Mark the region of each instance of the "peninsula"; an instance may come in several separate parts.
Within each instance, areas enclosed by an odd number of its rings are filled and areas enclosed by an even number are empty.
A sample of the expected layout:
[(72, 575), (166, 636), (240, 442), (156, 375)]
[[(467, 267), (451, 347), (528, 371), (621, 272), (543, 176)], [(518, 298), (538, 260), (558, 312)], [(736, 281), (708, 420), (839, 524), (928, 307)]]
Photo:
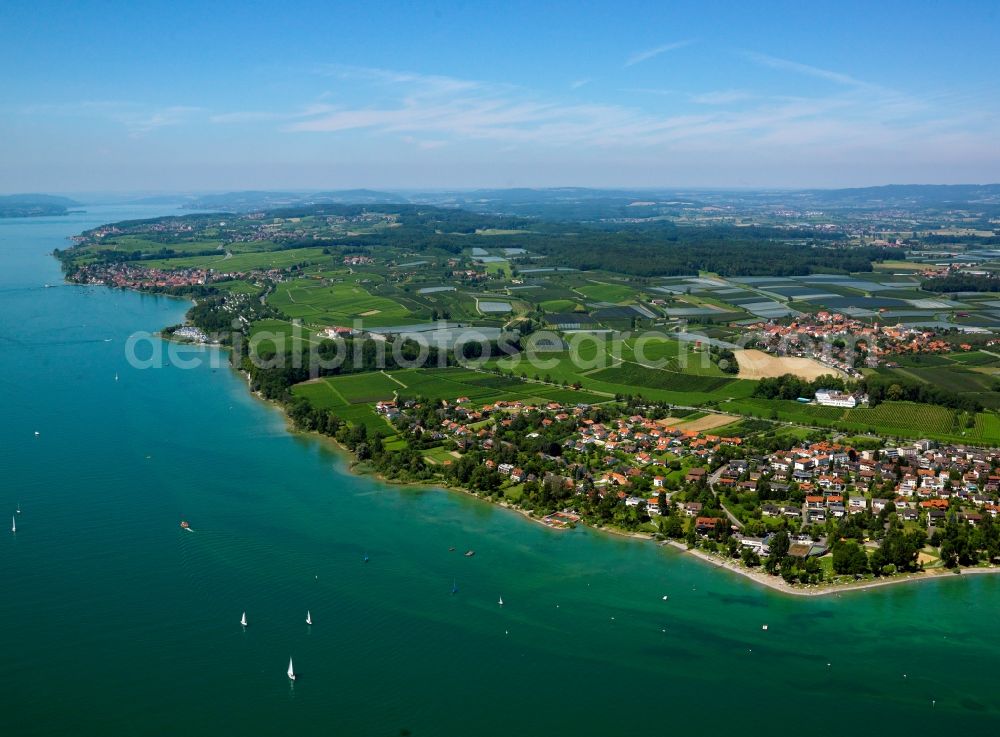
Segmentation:
[(71, 207), (81, 204), (69, 198), (38, 194), (17, 194), (15, 195), (0, 195), (0, 218), (38, 217), (42, 216), (65, 215)]

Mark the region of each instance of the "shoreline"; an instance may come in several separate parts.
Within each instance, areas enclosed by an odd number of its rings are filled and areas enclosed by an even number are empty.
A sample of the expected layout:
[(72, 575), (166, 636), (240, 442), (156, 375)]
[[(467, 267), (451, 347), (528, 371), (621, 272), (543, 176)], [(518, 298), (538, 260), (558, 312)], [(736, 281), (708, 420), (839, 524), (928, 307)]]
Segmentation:
[(744, 567), (735, 561), (731, 561), (694, 548), (688, 548), (685, 543), (675, 540), (668, 540), (665, 544), (715, 567), (745, 577), (758, 584), (783, 594), (804, 597), (822, 597), (852, 591), (860, 591), (894, 585), (970, 575), (995, 574), (1000, 573), (1000, 566), (986, 568), (960, 567), (956, 569), (939, 568), (928, 571), (900, 574), (885, 578), (844, 583), (831, 583), (798, 585), (786, 583), (780, 575), (767, 574), (762, 568), (750, 569)]
[[(829, 596), (847, 591), (861, 591), (892, 585), (939, 579), (947, 574), (956, 575), (1000, 573), (1000, 566), (985, 568), (958, 568), (956, 573), (949, 569), (940, 569), (900, 575), (872, 581), (796, 585), (787, 583), (780, 575), (772, 575), (760, 570), (748, 569), (736, 562), (721, 558), (695, 548), (688, 548), (686, 544), (677, 540), (667, 540), (656, 543), (660, 546), (669, 546), (683, 553), (688, 553), (705, 563), (741, 576), (772, 591), (792, 596), (807, 597)], [(492, 506), (504, 508), (557, 533), (570, 528), (559, 528), (549, 525), (529, 511), (505, 502), (496, 502), (478, 495), (466, 488), (449, 486), (434, 482), (410, 482), (391, 479), (376, 471), (356, 470), (357, 459), (352, 451), (341, 444), (336, 438), (316, 432), (296, 428), (282, 405), (277, 401), (264, 398), (261, 394), (250, 389), (250, 376), (230, 363), (230, 370), (243, 377), (250, 395), (277, 410), (284, 420), (286, 432), (319, 441), (335, 450), (336, 454), (346, 458), (345, 470), (357, 476), (368, 476), (388, 486), (430, 489), (445, 492), (457, 491)], [(630, 532), (602, 526), (594, 526), (581, 520), (581, 524), (594, 531), (637, 540), (656, 541), (654, 534), (643, 532)], [(195, 302), (193, 298), (158, 294), (164, 296)], [(169, 338), (159, 335), (160, 339), (169, 342)], [(207, 345), (203, 347), (227, 348)]]

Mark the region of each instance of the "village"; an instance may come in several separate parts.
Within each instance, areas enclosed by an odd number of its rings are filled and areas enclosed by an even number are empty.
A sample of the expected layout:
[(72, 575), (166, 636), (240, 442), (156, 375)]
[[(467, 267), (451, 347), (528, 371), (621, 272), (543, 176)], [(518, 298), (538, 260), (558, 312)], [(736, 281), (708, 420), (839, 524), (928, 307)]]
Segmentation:
[(758, 344), (764, 350), (782, 355), (790, 355), (813, 358), (854, 378), (861, 377), (860, 368), (897, 367), (894, 357), (905, 355), (949, 353), (956, 350), (971, 351), (974, 347), (968, 343), (953, 344), (940, 338), (933, 330), (899, 324), (892, 326), (880, 325), (877, 318), (871, 322), (828, 311), (819, 311), (814, 314), (801, 316), (785, 324), (773, 321), (755, 323), (748, 326), (748, 331), (758, 336)]
[(240, 280), (262, 285), (266, 282), (279, 282), (287, 278), (285, 269), (260, 269), (244, 271), (222, 271), (200, 268), (176, 268), (165, 270), (134, 263), (111, 263), (82, 264), (76, 271), (67, 277), (75, 283), (151, 291), (156, 290), (181, 290), (191, 287)]
[[(450, 448), (456, 460), (440, 460), (445, 479), (449, 477), (448, 467), (470, 456), (494, 477), (483, 489), (491, 498), (527, 508), (548, 526), (560, 528), (583, 522), (687, 540), (688, 546), (738, 558), (751, 567), (770, 554), (776, 536), (789, 540), (785, 554), (808, 565), (812, 575), (798, 580), (815, 582), (825, 565), (829, 577), (837, 572), (828, 555), (838, 542), (854, 538), (860, 550), (877, 557), (888, 530), (897, 529), (930, 547), (913, 559), (915, 567), (952, 565), (958, 561), (933, 550), (958, 526), (967, 532), (988, 525), (1000, 514), (1000, 450), (941, 444), (926, 440), (859, 450), (834, 440), (821, 439), (767, 452), (752, 438), (689, 428), (698, 422), (667, 415), (659, 408), (629, 407), (619, 413), (608, 407), (499, 401), (477, 408), (464, 396), (431, 410), (415, 398), (380, 402), (376, 410), (413, 438)], [(601, 520), (593, 514), (597, 507), (609, 510)], [(892, 566), (871, 573), (894, 573)]]

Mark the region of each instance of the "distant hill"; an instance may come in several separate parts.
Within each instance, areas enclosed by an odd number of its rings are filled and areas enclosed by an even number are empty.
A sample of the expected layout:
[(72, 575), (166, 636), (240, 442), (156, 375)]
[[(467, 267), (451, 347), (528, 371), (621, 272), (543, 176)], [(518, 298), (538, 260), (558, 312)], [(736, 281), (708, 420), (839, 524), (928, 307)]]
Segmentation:
[(41, 194), (16, 194), (14, 195), (0, 196), (0, 218), (27, 217), (58, 215), (66, 214), (68, 208), (81, 205), (80, 203), (68, 198)]
[(912, 206), (932, 207), (939, 206), (959, 206), (967, 204), (1000, 204), (1000, 184), (959, 184), (955, 185), (888, 185), (858, 188), (850, 188), (830, 190), (804, 190), (803, 194), (809, 195), (820, 201), (847, 206), (859, 207)]
[(824, 189), (724, 189), (682, 188), (615, 189), (570, 187), (552, 188), (526, 188), (389, 192), (363, 189), (316, 192), (249, 191), (185, 197), (183, 208), (235, 212), (330, 204), (369, 205), (410, 204), (462, 209), (479, 213), (559, 220), (582, 220), (625, 219), (675, 214), (698, 207), (734, 205), (748, 209), (786, 207), (802, 210), (877, 210), (889, 208), (919, 208), (931, 211), (968, 208), (991, 211), (1000, 210), (1000, 184), (964, 185), (892, 185), (858, 188)]
[(187, 202), (182, 206), (188, 209), (221, 210), (237, 212), (285, 207), (294, 207), (318, 204), (396, 204), (409, 202), (403, 195), (364, 189), (345, 190), (318, 192), (246, 191), (197, 196)]

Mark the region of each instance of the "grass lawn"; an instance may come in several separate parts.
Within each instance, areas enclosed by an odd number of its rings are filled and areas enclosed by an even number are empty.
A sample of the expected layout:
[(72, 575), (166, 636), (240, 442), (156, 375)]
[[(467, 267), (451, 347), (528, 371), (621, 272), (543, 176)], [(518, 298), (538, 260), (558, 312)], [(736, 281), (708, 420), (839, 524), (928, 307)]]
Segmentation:
[(425, 459), (436, 465), (443, 465), (455, 462), (456, 458), (448, 451), (439, 446), (423, 450), (423, 454)]
[(511, 278), (511, 273), (510, 266), (508, 261), (501, 261), (499, 262), (487, 262), (485, 265), (487, 274), (494, 275), (498, 275), (507, 278)]

